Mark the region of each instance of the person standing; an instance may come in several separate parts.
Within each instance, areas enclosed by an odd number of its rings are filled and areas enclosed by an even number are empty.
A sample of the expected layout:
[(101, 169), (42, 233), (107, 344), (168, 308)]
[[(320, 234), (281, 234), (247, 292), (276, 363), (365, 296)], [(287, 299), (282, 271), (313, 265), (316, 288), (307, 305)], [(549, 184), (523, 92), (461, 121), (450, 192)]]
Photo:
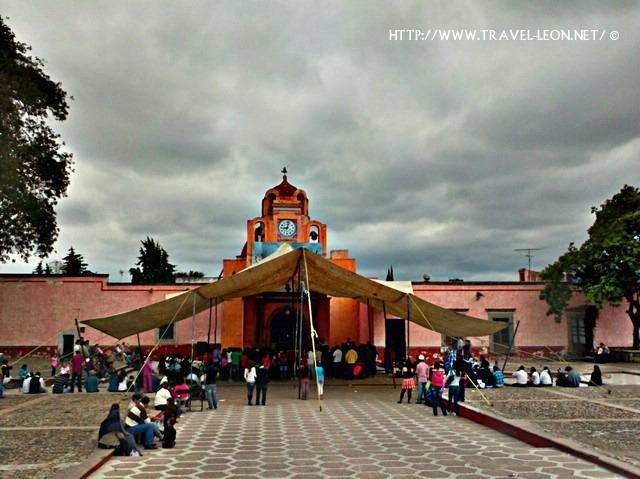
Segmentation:
[(256, 405), (260, 404), (265, 407), (266, 401), (267, 390), (269, 379), (269, 369), (262, 360), (258, 360), (258, 365), (256, 368)]
[(415, 386), (414, 373), (414, 369), (410, 359), (407, 357), (405, 364), (402, 369), (402, 376), (403, 378), (401, 394), (398, 404), (402, 403), (405, 393), (407, 393), (407, 403), (411, 403), (412, 390)]
[(58, 362), (58, 358), (56, 352), (52, 353), (50, 357), (51, 373), (51, 377), (57, 376), (56, 375), (57, 368)]
[(325, 374), (324, 369), (320, 361), (318, 361), (316, 367), (316, 374), (318, 386), (318, 391), (319, 397), (322, 401), (323, 397), (323, 391), (325, 378)]
[(77, 384), (78, 392), (82, 392), (82, 374), (85, 361), (84, 360), (84, 356), (79, 347), (75, 352), (71, 359), (71, 393), (74, 393), (74, 389)]
[(278, 359), (279, 364), (280, 378), (281, 381), (287, 381), (288, 379), (288, 359), (286, 354), (284, 351), (280, 351)]
[(148, 394), (153, 393), (153, 378), (152, 380), (153, 372), (153, 364), (150, 357), (148, 357), (143, 367), (143, 386), (144, 392)]
[(418, 363), (416, 366), (416, 377), (418, 385), (418, 393), (417, 404), (421, 404), (424, 398), (424, 403), (427, 404), (427, 391), (426, 387), (428, 379), (428, 365), (425, 360), (425, 358), (421, 353), (418, 357)]
[(461, 373), (451, 368), (447, 376), (448, 392), (448, 409), (451, 414), (455, 416), (459, 414), (460, 385)]
[(333, 371), (333, 378), (343, 378), (343, 352), (340, 345), (336, 345), (332, 353), (333, 361), (332, 367)]
[(310, 375), (309, 367), (304, 357), (299, 371), (300, 377), (300, 399), (307, 400), (309, 387)]
[(440, 363), (437, 361), (431, 369), (429, 377), (431, 384), (430, 388), (432, 393), (433, 401), (433, 415), (438, 416), (438, 405), (441, 408), (443, 416), (447, 416), (447, 412), (445, 406), (442, 395), (445, 384), (444, 383), (444, 369), (442, 369)]
[(249, 361), (246, 368), (244, 372), (244, 376), (247, 386), (247, 393), (248, 405), (252, 405), (253, 393), (255, 387), (256, 375), (256, 369), (253, 361)]
[(217, 385), (216, 381), (219, 376), (219, 367), (213, 362), (209, 362), (205, 368), (204, 377), (204, 381), (203, 379), (208, 405), (208, 410), (216, 410), (218, 405), (217, 392)]

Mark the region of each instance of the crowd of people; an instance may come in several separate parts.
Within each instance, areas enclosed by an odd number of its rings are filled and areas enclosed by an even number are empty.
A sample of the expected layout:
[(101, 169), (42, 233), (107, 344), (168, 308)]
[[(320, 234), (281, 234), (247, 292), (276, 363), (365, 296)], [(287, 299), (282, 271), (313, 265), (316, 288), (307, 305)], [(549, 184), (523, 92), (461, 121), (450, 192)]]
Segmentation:
[[(458, 413), (458, 404), (465, 401), (465, 390), (471, 387), (482, 389), (501, 388), (505, 386), (520, 387), (550, 387), (555, 385), (559, 387), (578, 387), (583, 383), (592, 386), (602, 386), (602, 373), (598, 364), (594, 365), (592, 373), (588, 379), (583, 379), (573, 367), (567, 365), (564, 370), (558, 369), (555, 376), (547, 365), (540, 371), (533, 365), (527, 370), (523, 364), (511, 375), (513, 382), (505, 383), (504, 374), (496, 360), (493, 365), (481, 353), (477, 358), (472, 355), (470, 341), (459, 340), (455, 347), (447, 347), (445, 352), (429, 367), (424, 355), (420, 354), (415, 362), (408, 358), (395, 370), (396, 377), (403, 379), (398, 403), (402, 403), (406, 395), (407, 403), (411, 403), (413, 389), (417, 389), (416, 404), (423, 404), (432, 408), (434, 415), (438, 415), (438, 409), (445, 415)], [(443, 400), (443, 391), (449, 389), (447, 405)]]

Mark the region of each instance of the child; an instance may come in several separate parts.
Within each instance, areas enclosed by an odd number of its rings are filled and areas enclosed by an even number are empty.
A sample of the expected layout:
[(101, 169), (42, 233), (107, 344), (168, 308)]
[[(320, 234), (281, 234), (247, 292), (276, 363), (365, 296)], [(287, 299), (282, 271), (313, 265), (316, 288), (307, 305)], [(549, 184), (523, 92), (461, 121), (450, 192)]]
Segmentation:
[(51, 370), (51, 377), (55, 377), (57, 368), (58, 363), (58, 359), (56, 353), (52, 353), (50, 358)]
[(164, 430), (163, 448), (172, 448), (175, 446), (176, 440), (175, 419), (174, 417), (169, 417), (165, 423)]

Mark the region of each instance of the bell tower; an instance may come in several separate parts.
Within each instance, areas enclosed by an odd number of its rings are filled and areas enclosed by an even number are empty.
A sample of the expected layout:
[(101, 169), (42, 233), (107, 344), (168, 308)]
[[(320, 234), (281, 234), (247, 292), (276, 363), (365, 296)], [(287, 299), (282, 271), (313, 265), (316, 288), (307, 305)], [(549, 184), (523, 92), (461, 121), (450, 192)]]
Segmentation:
[(289, 243), (293, 249), (303, 247), (321, 256), (326, 258), (326, 225), (310, 218), (308, 212), (309, 202), (305, 191), (289, 184), (286, 167), (282, 169), (283, 179), (280, 184), (267, 190), (262, 201), (262, 216), (247, 221), (247, 252), (246, 256), (247, 266), (254, 264), (273, 253), (284, 243)]

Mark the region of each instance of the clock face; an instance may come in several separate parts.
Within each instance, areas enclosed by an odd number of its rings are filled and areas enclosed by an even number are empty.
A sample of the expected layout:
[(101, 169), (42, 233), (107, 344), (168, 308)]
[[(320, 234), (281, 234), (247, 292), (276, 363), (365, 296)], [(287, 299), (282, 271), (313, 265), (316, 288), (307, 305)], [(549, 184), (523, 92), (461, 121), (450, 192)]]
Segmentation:
[(288, 237), (293, 237), (296, 233), (297, 227), (295, 222), (291, 220), (286, 219), (279, 222), (278, 227), (278, 231), (281, 236)]

